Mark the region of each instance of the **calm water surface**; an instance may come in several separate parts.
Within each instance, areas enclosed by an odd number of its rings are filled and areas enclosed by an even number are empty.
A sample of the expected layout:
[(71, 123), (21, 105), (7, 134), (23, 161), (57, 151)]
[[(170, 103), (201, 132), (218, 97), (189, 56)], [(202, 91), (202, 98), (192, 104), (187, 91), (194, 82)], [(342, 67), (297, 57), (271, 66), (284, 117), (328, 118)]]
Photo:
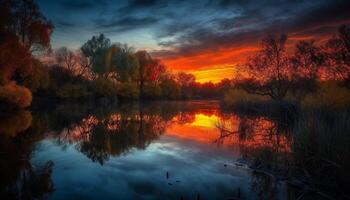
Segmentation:
[(159, 102), (102, 107), (81, 104), (65, 105), (17, 112), (10, 115), (3, 115), (0, 119), (0, 161), (1, 173), (0, 190), (4, 198), (95, 199), (291, 199), (290, 190), (284, 182), (274, 180), (270, 176), (251, 170), (247, 165), (248, 161), (253, 161), (257, 158), (270, 163), (271, 167), (278, 167), (288, 162), (291, 141), (279, 126), (272, 121), (260, 116), (246, 116), (233, 113), (226, 113), (219, 108), (218, 101), (195, 101), (193, 102)]

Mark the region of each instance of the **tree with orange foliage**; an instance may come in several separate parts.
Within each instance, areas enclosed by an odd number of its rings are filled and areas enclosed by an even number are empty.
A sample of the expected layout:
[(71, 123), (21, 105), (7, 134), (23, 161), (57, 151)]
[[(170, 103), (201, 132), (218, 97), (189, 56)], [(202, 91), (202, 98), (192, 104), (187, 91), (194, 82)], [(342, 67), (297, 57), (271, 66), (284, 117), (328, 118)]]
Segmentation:
[[(8, 91), (6, 94), (12, 94), (24, 92), (25, 94), (29, 92), (31, 99), (31, 95), (29, 90), (20, 86), (13, 86), (16, 84), (14, 80), (22, 82), (23, 78), (31, 74), (32, 62), (33, 61), (32, 52), (40, 50), (44, 50), (50, 48), (50, 38), (53, 28), (50, 22), (41, 14), (37, 5), (33, 0), (0, 0), (0, 81), (1, 91)], [(5, 103), (12, 103), (20, 107), (24, 107), (30, 105), (27, 100), (16, 100), (15, 102), (11, 102), (11, 98), (7, 98), (3, 92), (1, 100), (0, 101), (5, 101)], [(17, 102), (26, 102), (25, 105), (17, 105)], [(7, 90), (6, 85), (11, 84), (11, 90)], [(25, 98), (29, 95), (16, 95)]]
[(17, 37), (10, 33), (4, 32), (0, 30), (0, 85), (5, 85), (11, 81), (14, 75), (16, 75), (20, 77), (24, 77), (29, 75), (31, 70), (31, 63), (32, 59), (30, 54), (25, 47), (18, 42)]

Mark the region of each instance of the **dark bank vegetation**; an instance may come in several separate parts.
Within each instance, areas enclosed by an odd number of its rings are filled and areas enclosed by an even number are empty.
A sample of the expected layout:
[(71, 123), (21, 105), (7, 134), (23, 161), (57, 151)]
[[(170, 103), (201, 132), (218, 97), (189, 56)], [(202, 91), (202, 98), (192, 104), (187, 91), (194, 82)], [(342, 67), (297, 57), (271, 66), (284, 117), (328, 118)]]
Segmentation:
[[(293, 160), (293, 164), (290, 170), (293, 176), (300, 178), (296, 181), (292, 179), (291, 183), (301, 188), (303, 192), (301, 195), (309, 196), (311, 194), (316, 194), (326, 199), (344, 199), (349, 198), (350, 194), (348, 188), (350, 181), (350, 174), (348, 170), (350, 166), (350, 150), (349, 146), (350, 138), (350, 110), (340, 111), (324, 108), (322, 109), (315, 109), (302, 112), (297, 122), (293, 127), (293, 147), (292, 152)], [(305, 184), (297, 181), (304, 181)]]

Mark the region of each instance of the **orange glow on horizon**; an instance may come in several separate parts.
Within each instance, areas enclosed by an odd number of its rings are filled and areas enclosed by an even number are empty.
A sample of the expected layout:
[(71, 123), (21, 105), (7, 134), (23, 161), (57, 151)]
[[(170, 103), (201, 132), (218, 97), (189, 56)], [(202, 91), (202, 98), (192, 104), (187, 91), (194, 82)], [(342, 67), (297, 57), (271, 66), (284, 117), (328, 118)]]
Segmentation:
[(178, 72), (181, 71), (192, 74), (196, 77), (196, 81), (200, 83), (209, 82), (217, 83), (226, 78), (232, 79), (235, 73), (234, 66), (244, 61), (248, 55), (250, 55), (259, 49), (256, 47), (247, 46), (249, 47), (238, 48), (234, 48), (220, 49), (216, 51), (200, 52), (192, 55), (170, 58), (162, 58), (163, 63), (167, 66), (174, 72)]
[(188, 72), (194, 75), (196, 79), (196, 82), (203, 83), (208, 82), (217, 83), (226, 78), (228, 79), (232, 79), (235, 75), (235, 67), (233, 66), (224, 66), (220, 67), (217, 67), (219, 68), (214, 67), (211, 69), (196, 70), (190, 71)]

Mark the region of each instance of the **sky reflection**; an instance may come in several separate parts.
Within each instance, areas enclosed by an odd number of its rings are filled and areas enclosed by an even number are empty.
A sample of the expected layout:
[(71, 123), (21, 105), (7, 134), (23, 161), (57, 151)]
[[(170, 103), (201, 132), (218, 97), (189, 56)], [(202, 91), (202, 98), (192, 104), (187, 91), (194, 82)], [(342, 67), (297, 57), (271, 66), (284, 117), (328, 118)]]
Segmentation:
[[(207, 144), (188, 141), (167, 136), (162, 136), (159, 140), (149, 145), (146, 150), (134, 150), (125, 155), (117, 157), (113, 157), (103, 165), (92, 162), (82, 154), (73, 146), (63, 149), (52, 140), (46, 140), (40, 143), (40, 147), (35, 152), (32, 162), (39, 164), (48, 160), (52, 160), (55, 164), (52, 177), (54, 181), (56, 192), (53, 194), (52, 199), (72, 198), (96, 199), (98, 198), (111, 199), (117, 196), (122, 199), (142, 199), (152, 198), (163, 199), (164, 195), (178, 200), (181, 196), (189, 198), (195, 198), (198, 194), (207, 199), (211, 199), (219, 197), (223, 198), (233, 196), (239, 187), (243, 193), (249, 194), (249, 172), (238, 168), (229, 169), (223, 165), (234, 160), (230, 151), (214, 148), (209, 148)], [(168, 171), (169, 179), (165, 178)]]

